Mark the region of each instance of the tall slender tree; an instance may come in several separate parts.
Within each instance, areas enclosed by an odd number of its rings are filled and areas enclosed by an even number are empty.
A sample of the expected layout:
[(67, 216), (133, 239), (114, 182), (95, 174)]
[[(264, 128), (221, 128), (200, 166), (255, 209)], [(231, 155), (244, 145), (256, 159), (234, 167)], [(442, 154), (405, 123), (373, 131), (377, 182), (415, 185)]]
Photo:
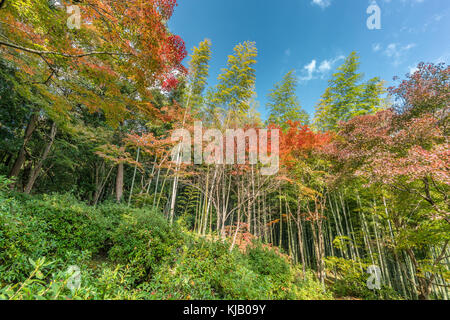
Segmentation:
[(352, 52), (345, 61), (332, 76), (329, 81), (329, 85), (316, 107), (314, 122), (314, 126), (318, 129), (323, 131), (336, 130), (339, 122), (348, 120), (356, 115), (372, 114), (384, 106), (384, 100), (383, 95), (385, 91), (382, 80), (374, 78), (365, 83), (359, 83), (363, 78), (363, 74), (358, 73), (360, 62), (356, 52)]
[(218, 77), (219, 82), (212, 97), (212, 104), (225, 110), (227, 114), (227, 119), (238, 118), (249, 110), (251, 99), (255, 93), (256, 72), (253, 66), (256, 64), (257, 50), (255, 42), (247, 42), (237, 45), (234, 49), (234, 54), (228, 57), (227, 66)]
[(296, 89), (298, 84), (298, 80), (293, 71), (289, 71), (280, 82), (277, 83), (268, 95), (268, 100), (267, 107), (270, 111), (268, 122), (275, 124), (284, 129), (289, 129), (288, 120), (299, 122), (304, 125), (309, 124), (309, 115), (301, 108), (299, 100), (296, 94)]

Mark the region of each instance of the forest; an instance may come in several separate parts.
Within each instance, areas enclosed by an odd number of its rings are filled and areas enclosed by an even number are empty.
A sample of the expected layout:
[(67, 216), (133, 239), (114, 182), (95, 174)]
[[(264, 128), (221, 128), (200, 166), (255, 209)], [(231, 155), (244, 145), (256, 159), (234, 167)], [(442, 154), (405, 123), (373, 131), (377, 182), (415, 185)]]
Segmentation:
[[(255, 89), (258, 48), (251, 39), (232, 47), (214, 86), (209, 84), (211, 60), (215, 45), (209, 38), (188, 49), (182, 38), (169, 30), (168, 23), (177, 5), (177, 0), (107, 0), (57, 1), (3, 0), (0, 7), (0, 300), (70, 299), (87, 300), (386, 300), (449, 300), (450, 275), (450, 151), (449, 147), (450, 67), (444, 63), (419, 63), (413, 73), (399, 76), (395, 86), (388, 87), (382, 78), (367, 78), (360, 70), (359, 52), (352, 52), (334, 69), (311, 117), (302, 107), (296, 92), (300, 80), (295, 70), (273, 77), (273, 87), (267, 94), (268, 119), (260, 117)], [(244, 164), (210, 160), (211, 154), (223, 160), (224, 149), (211, 147), (212, 136), (204, 138), (204, 163), (181, 161), (181, 151), (172, 136), (181, 129), (193, 133), (196, 121), (217, 134), (240, 128), (262, 135), (263, 129), (279, 134), (266, 136), (265, 152), (277, 156), (279, 167), (275, 175), (264, 175), (262, 162), (250, 163), (250, 140)]]

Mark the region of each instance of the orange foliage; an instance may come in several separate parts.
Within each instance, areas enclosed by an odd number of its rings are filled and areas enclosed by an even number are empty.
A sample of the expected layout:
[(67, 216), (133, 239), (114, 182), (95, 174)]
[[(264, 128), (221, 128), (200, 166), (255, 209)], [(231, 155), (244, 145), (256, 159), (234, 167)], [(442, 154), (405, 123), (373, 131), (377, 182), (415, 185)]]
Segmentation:
[[(249, 227), (247, 223), (239, 223), (239, 229), (236, 236), (235, 244), (241, 252), (245, 253), (249, 248), (254, 248), (257, 239), (259, 238), (249, 232)], [(262, 247), (272, 251), (282, 258), (289, 262), (291, 261), (291, 257), (281, 252), (279, 248), (270, 244), (262, 244)], [(237, 226), (226, 226), (225, 230), (227, 238), (232, 242), (236, 233)]]

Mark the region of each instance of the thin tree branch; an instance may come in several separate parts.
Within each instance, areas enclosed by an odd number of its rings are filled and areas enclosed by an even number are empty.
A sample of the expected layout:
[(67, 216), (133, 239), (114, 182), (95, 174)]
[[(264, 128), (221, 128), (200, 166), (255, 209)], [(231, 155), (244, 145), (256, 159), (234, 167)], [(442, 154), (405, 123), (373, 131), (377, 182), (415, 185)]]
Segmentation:
[(5, 46), (24, 51), (29, 53), (36, 54), (41, 56), (46, 55), (50, 55), (59, 56), (67, 58), (78, 58), (95, 55), (133, 55), (130, 53), (106, 52), (102, 51), (93, 51), (80, 54), (70, 54), (53, 51), (37, 50), (10, 43), (8, 42), (0, 41), (0, 47), (1, 45)]

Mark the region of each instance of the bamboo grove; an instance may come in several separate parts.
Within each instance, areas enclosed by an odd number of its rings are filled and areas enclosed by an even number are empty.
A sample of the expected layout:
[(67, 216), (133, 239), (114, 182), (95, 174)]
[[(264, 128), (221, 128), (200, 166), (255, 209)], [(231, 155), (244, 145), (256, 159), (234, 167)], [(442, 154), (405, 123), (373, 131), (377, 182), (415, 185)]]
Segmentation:
[[(405, 299), (449, 299), (450, 251), (448, 115), (450, 98), (449, 84), (450, 66), (420, 63), (416, 71), (388, 89), (380, 78), (366, 79), (358, 71), (360, 57), (353, 51), (333, 74), (311, 120), (295, 94), (299, 81), (294, 71), (288, 72), (268, 93), (270, 116), (265, 122), (260, 118), (255, 90), (257, 54), (256, 44), (250, 41), (238, 44), (226, 61), (215, 86), (208, 86), (209, 63), (214, 47), (210, 40), (205, 40), (192, 49), (186, 68), (181, 64), (187, 54), (181, 39), (170, 33), (165, 22), (171, 15), (176, 1), (131, 1), (135, 6), (113, 1), (79, 1), (80, 8), (93, 20), (76, 32), (64, 28), (65, 12), (49, 2), (11, 0), (0, 12), (0, 104), (0, 174), (14, 180), (10, 188), (27, 194), (70, 193), (93, 206), (110, 201), (125, 203), (130, 207), (149, 208), (161, 212), (171, 224), (177, 224), (203, 237), (216, 241), (228, 241), (230, 250), (244, 250), (257, 239), (302, 268), (303, 274), (312, 269), (323, 286), (345, 286), (349, 296), (365, 289), (368, 266), (378, 266), (381, 272), (381, 290), (373, 290), (378, 297), (386, 299), (392, 290)], [(280, 129), (279, 172), (271, 176), (261, 175), (262, 165), (216, 163), (207, 161), (199, 166), (181, 162), (179, 148), (172, 162), (172, 133), (181, 127), (192, 132), (195, 121), (202, 121), (204, 130), (213, 129), (223, 133), (228, 129), (258, 130), (267, 128)], [(46, 29), (50, 19), (61, 22)]]

